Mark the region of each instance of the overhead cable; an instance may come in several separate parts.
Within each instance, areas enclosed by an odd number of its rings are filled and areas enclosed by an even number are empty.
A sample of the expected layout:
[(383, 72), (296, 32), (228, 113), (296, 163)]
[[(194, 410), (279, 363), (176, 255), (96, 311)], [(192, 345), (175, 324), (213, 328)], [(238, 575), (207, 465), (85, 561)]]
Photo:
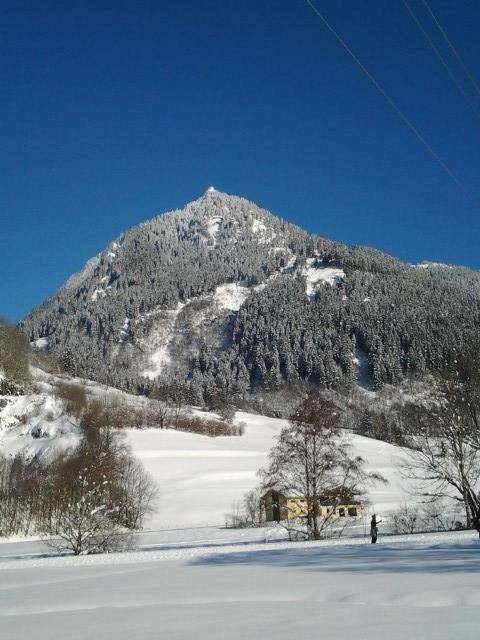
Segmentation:
[(463, 97), (476, 116), (480, 118), (480, 111), (476, 105), (471, 101), (468, 95), (463, 88), (448, 65), (436, 46), (432, 40), (415, 14), (413, 10), (406, 0), (401, 0), (412, 19), (427, 41), (430, 47), (433, 51), (446, 71), (450, 79), (456, 88)]
[(470, 195), (457, 178), (438, 154), (434, 150), (427, 141), (394, 101), (386, 92), (380, 84), (362, 63), (314, 4), (311, 0), (305, 0), (312, 10), (323, 23), (324, 25), (346, 51), (383, 97), (398, 116), (414, 135), (417, 139), (450, 178), (466, 195)]
[(472, 85), (480, 97), (480, 89), (478, 85), (470, 72), (463, 61), (460, 55), (448, 37), (445, 31), (441, 25), (438, 19), (428, 4), (427, 0), (422, 0), (423, 3), (430, 15), (435, 24), (442, 35), (453, 54), (469, 79)]

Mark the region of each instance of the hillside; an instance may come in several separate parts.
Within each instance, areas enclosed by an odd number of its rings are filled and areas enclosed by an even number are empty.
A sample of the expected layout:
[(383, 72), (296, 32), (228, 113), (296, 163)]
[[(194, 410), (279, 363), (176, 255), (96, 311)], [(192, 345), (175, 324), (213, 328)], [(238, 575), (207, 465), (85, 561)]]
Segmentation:
[(475, 337), (480, 321), (480, 273), (436, 264), (407, 265), (370, 248), (347, 246), (310, 235), (244, 199), (210, 189), (199, 199), (176, 211), (163, 214), (122, 234), (74, 276), (51, 298), (30, 312), (18, 325), (31, 342), (55, 355), (68, 371), (138, 393), (147, 393), (168, 383), (182, 389), (189, 402), (214, 407), (228, 402), (247, 407), (249, 397), (307, 383), (327, 387), (350, 386), (355, 382), (374, 389), (451, 365), (457, 352)]
[[(245, 424), (245, 434), (240, 437), (222, 437), (213, 439), (193, 434), (178, 433), (172, 430), (129, 430), (128, 438), (135, 454), (158, 483), (161, 489), (157, 513), (147, 525), (154, 528), (224, 525), (227, 514), (231, 514), (235, 503), (240, 502), (246, 492), (259, 485), (257, 471), (266, 464), (268, 454), (286, 421), (238, 412), (236, 419)], [(396, 509), (406, 497), (407, 486), (401, 482), (399, 471), (395, 466), (402, 454), (399, 448), (389, 444), (354, 435), (349, 435), (355, 454), (365, 458), (368, 468), (383, 474), (390, 481), (385, 485), (380, 484), (369, 489), (370, 511), (385, 514)]]
[[(286, 420), (237, 411), (233, 423), (242, 427), (242, 436), (212, 437), (170, 429), (160, 429), (156, 423), (144, 424), (142, 428), (123, 428), (122, 432), (135, 455), (158, 484), (160, 491), (156, 513), (145, 523), (146, 529), (189, 528), (224, 525), (227, 517), (248, 491), (259, 485), (258, 470), (266, 464), (268, 455)], [(65, 405), (56, 395), (54, 386), (65, 379), (33, 369), (37, 388), (36, 392), (21, 396), (0, 397), (0, 455), (12, 458), (18, 455), (28, 461), (35, 459), (47, 464), (59, 454), (74, 449), (80, 441), (81, 433), (77, 419), (65, 413)], [(399, 447), (380, 441), (345, 432), (353, 447), (353, 451), (364, 458), (369, 469), (381, 473), (388, 481), (387, 485), (377, 484), (369, 489), (370, 510), (385, 514), (396, 509), (407, 496), (409, 485), (401, 481), (397, 463), (403, 454)], [(83, 386), (90, 401), (99, 400), (110, 405), (114, 402), (125, 409), (141, 409), (147, 417), (148, 411), (156, 402), (143, 397), (135, 396), (100, 385), (76, 378), (75, 383)], [(205, 419), (216, 419), (216, 414), (189, 409), (193, 414)], [(363, 531), (364, 521), (359, 525)]]

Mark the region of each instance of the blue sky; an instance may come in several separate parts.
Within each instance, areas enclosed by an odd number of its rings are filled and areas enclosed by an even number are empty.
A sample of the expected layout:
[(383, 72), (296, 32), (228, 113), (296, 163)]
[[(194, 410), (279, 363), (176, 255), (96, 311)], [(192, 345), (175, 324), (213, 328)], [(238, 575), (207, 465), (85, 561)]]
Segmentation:
[[(427, 15), (422, 0), (408, 0), (478, 111), (469, 107), (451, 81), (408, 14), (402, 0), (317, 0), (317, 6), (458, 178), (466, 194), (435, 163), (303, 0), (199, 0), (134, 2), (21, 0), (9, 3), (0, 1), (0, 128), (0, 313), (14, 321), (49, 295), (120, 232), (160, 212), (181, 206), (200, 195), (208, 186), (247, 197), (279, 215), (325, 237), (375, 247), (407, 261), (431, 260), (480, 268), (478, 245), (480, 234), (480, 96), (468, 82)], [(474, 78), (480, 85), (480, 4), (467, 0), (428, 0)]]

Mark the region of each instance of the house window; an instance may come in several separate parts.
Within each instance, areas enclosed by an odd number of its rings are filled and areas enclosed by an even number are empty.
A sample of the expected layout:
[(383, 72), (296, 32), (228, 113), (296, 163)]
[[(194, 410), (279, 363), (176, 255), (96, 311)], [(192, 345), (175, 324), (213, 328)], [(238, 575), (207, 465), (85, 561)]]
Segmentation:
[(338, 514), (339, 512), (339, 517), (345, 517), (345, 510), (342, 506), (340, 509), (339, 507)]
[(349, 507), (348, 510), (348, 516), (352, 517), (356, 517), (358, 515), (357, 511), (357, 507)]

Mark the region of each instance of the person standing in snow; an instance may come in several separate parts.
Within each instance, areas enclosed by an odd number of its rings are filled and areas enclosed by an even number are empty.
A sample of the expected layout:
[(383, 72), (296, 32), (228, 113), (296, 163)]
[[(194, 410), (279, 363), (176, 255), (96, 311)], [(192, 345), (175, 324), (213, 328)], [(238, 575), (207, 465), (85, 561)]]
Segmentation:
[(382, 521), (380, 521), (379, 520), (377, 524), (376, 515), (377, 514), (373, 514), (371, 520), (370, 527), (371, 543), (377, 543), (378, 531), (377, 525)]

